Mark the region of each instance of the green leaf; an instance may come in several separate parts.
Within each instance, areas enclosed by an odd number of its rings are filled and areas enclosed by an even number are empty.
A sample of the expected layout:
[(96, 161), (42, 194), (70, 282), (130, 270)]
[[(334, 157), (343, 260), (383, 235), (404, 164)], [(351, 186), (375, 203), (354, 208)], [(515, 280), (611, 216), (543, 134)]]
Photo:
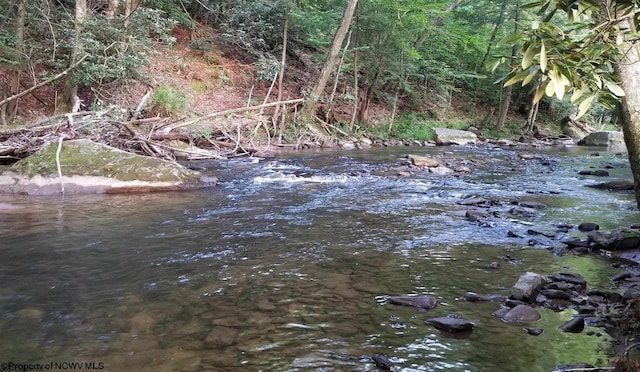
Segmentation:
[(493, 65), (491, 69), (490, 70), (491, 72), (495, 72), (495, 70), (496, 70), (498, 66), (500, 66), (502, 62), (500, 61), (502, 60), (497, 60)]
[(613, 82), (606, 80), (604, 80), (605, 85), (608, 89), (610, 92), (619, 97), (621, 97), (625, 96), (625, 92), (624, 91), (620, 86)]
[(532, 69), (533, 71), (530, 70), (530, 71), (527, 77), (523, 79), (522, 84), (522, 86), (524, 86), (531, 82), (537, 75), (539, 71), (536, 67), (535, 69)]
[(545, 71), (547, 67), (547, 57), (546, 50), (545, 46), (544, 41), (541, 40), (540, 62), (540, 67), (543, 73)]
[(546, 1), (537, 1), (522, 5), (521, 5), (520, 9), (526, 9), (535, 8), (548, 2)]
[(507, 87), (516, 83), (517, 82), (526, 78), (529, 73), (526, 69), (525, 71), (521, 71), (521, 72), (515, 75), (508, 80), (504, 83), (504, 87)]
[(545, 89), (545, 93), (548, 97), (552, 97), (554, 93), (554, 80), (550, 80), (546, 86)]
[(576, 120), (583, 116), (588, 111), (592, 104), (594, 99), (595, 99), (596, 95), (592, 95), (581, 102), (578, 108), (578, 113), (576, 117)]
[(577, 88), (573, 90), (573, 93), (570, 100), (572, 104), (575, 103), (578, 99), (584, 95), (584, 91), (581, 89), (579, 89)]
[(523, 70), (526, 69), (532, 64), (534, 55), (535, 54), (534, 50), (533, 45), (529, 45), (529, 46), (524, 53), (521, 64)]

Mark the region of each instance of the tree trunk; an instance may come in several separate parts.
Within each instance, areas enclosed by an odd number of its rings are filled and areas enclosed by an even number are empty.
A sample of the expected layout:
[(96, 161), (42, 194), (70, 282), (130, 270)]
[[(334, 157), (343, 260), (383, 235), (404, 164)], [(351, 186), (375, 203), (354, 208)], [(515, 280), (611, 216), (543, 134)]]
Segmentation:
[(351, 31), (350, 31), (342, 54), (336, 71), (334, 79), (334, 83), (330, 97), (329, 96), (328, 107), (326, 117), (326, 122), (331, 122), (331, 120), (334, 116), (332, 112), (336, 92), (339, 81), (340, 75), (344, 61), (351, 39)]
[[(634, 180), (635, 196), (638, 208), (640, 209), (640, 78), (640, 57), (639, 46), (630, 42), (625, 42), (618, 46), (623, 55), (620, 61), (615, 67), (615, 71), (622, 83), (622, 87), (625, 93), (622, 104), (622, 124), (625, 142), (627, 147), (629, 159)], [(625, 25), (634, 30), (630, 21), (623, 21), (621, 29)]]
[(369, 120), (369, 107), (371, 102), (373, 98), (374, 90), (382, 70), (380, 66), (376, 66), (376, 72), (372, 81), (368, 84), (366, 84), (361, 95), (361, 99), (359, 108), (358, 113), (358, 120), (362, 125), (367, 125)]
[[(288, 37), (289, 16), (290, 6), (287, 2), (285, 13), (285, 20), (283, 28), (283, 43), (280, 68), (278, 80), (278, 93), (277, 100), (278, 102), (282, 100), (283, 86), (283, 80), (285, 72)], [(276, 106), (272, 119), (274, 129), (279, 127), (278, 123), (280, 122), (281, 106)], [(283, 127), (280, 127), (278, 133), (279, 139), (281, 143)], [(284, 127), (284, 122), (280, 124)], [(284, 106), (282, 109), (284, 110)]]
[(125, 29), (128, 28), (129, 22), (130, 22), (130, 18), (134, 8), (135, 7), (137, 6), (137, 1), (134, 5), (134, 0), (125, 0), (124, 19), (124, 25)]
[(308, 118), (312, 118), (315, 112), (317, 102), (323, 93), (330, 76), (334, 71), (338, 56), (344, 40), (346, 36), (357, 5), (358, 0), (348, 0), (348, 2), (343, 15), (341, 23), (334, 36), (327, 58), (321, 71), (320, 76), (317, 81), (312, 90), (302, 115)]
[(117, 13), (117, 9), (119, 5), (119, 0), (109, 0), (107, 6), (107, 8), (105, 12), (105, 15), (107, 19), (114, 19)]
[[(497, 123), (496, 124), (496, 130), (500, 131), (503, 129), (506, 119), (510, 104), (513, 86), (511, 85), (506, 87), (503, 95)], [(518, 31), (518, 26), (520, 15), (520, 0), (517, 0), (515, 6), (514, 25), (514, 32), (517, 33)], [(518, 48), (515, 44), (512, 48), (511, 61), (511, 68), (513, 68), (517, 62), (516, 57)]]
[[(69, 66), (75, 65), (80, 57), (82, 45), (81, 39), (82, 25), (87, 17), (87, 4), (86, 0), (75, 0), (75, 36), (74, 47), (72, 51)], [(77, 112), (80, 108), (80, 101), (78, 95), (78, 87), (76, 83), (70, 82), (68, 76), (67, 76), (64, 89), (62, 95), (56, 99), (56, 112)]]
[(501, 11), (498, 19), (496, 22), (488, 43), (487, 49), (483, 57), (483, 59), (479, 67), (483, 69), (489, 57), (497, 36), (498, 31), (504, 22), (504, 20), (506, 17), (508, 4), (509, 0), (504, 0), (503, 7)]
[(353, 62), (354, 86), (354, 104), (350, 122), (349, 127), (353, 132), (355, 128), (355, 122), (358, 111), (359, 97), (359, 78), (358, 57), (359, 37), (358, 24), (359, 18), (357, 14), (355, 19), (356, 29)]
[[(15, 24), (16, 42), (16, 47), (14, 53), (17, 66), (11, 75), (9, 83), (8, 96), (12, 96), (16, 94), (20, 91), (20, 79), (22, 63), (18, 62), (23, 59), (23, 48), (25, 25), (25, 5), (23, 0), (19, 0), (17, 3)], [(11, 123), (14, 119), (16, 115), (18, 106), (18, 100), (14, 100), (6, 104), (6, 107), (3, 107), (3, 124)]]
[(525, 133), (531, 133), (536, 131), (534, 131), (535, 123), (536, 119), (539, 108), (539, 102), (540, 101), (533, 103), (531, 107), (524, 127), (525, 131)]

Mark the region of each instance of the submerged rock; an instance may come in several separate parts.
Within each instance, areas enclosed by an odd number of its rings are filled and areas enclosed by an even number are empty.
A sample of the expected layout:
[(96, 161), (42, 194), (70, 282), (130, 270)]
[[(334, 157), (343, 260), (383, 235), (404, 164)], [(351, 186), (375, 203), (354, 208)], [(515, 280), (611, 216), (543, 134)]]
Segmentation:
[(464, 299), (469, 302), (499, 302), (503, 300), (505, 296), (499, 295), (480, 295), (474, 292), (468, 292), (464, 295)]
[(606, 177), (610, 176), (609, 172), (604, 170), (585, 170), (577, 172), (580, 175), (588, 175), (600, 177)]
[(383, 355), (379, 354), (374, 354), (371, 358), (378, 368), (389, 371), (395, 371), (396, 369), (395, 364), (387, 357)]
[(586, 363), (578, 363), (571, 365), (565, 364), (554, 367), (553, 372), (567, 372), (584, 371), (588, 371), (595, 370), (595, 367), (593, 365)]
[(633, 181), (629, 180), (615, 180), (607, 182), (590, 185), (585, 185), (588, 187), (599, 189), (614, 191), (623, 191), (634, 190), (634, 185)]
[(387, 298), (387, 302), (391, 304), (398, 305), (415, 307), (419, 309), (429, 310), (434, 308), (437, 306), (437, 302), (436, 298), (432, 296), (425, 295), (423, 296), (392, 296)]
[(523, 323), (535, 321), (539, 320), (541, 317), (539, 313), (533, 307), (525, 305), (518, 305), (512, 309), (502, 316), (502, 320), (507, 323)]
[(437, 160), (426, 156), (422, 156), (409, 154), (409, 155), (405, 156), (410, 160), (412, 165), (423, 167), (438, 167), (441, 163)]
[(31, 156), (17, 162), (6, 172), (0, 175), (0, 192), (34, 195), (49, 195), (61, 193), (63, 186), (65, 193), (122, 193), (178, 190), (202, 187), (216, 184), (217, 179), (204, 177), (199, 173), (188, 169), (174, 162), (133, 154), (105, 145), (82, 139), (65, 141), (60, 148), (59, 158), (61, 177), (59, 177), (57, 159), (58, 143), (50, 143)]
[(530, 335), (537, 336), (543, 333), (543, 329), (535, 327), (524, 327), (523, 329), (526, 333)]
[(448, 316), (446, 317), (432, 318), (425, 321), (426, 324), (434, 326), (435, 328), (449, 333), (466, 332), (471, 331), (475, 327), (474, 323), (465, 320), (454, 316)]

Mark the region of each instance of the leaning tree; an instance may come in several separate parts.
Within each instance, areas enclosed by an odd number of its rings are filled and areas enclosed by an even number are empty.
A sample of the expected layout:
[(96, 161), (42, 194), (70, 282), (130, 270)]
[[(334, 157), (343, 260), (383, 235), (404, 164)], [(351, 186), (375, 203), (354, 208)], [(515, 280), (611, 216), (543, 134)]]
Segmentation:
[(640, 64), (638, 23), (640, 15), (640, 0), (542, 0), (523, 5), (523, 9), (536, 9), (538, 16), (530, 25), (509, 39), (514, 44), (519, 45), (521, 54), (520, 62), (506, 78), (505, 86), (519, 83), (523, 85), (534, 84), (534, 103), (540, 101), (544, 95), (561, 99), (569, 93), (571, 102), (578, 105), (578, 117), (584, 115), (595, 101), (606, 107), (612, 108), (616, 102), (621, 102), (623, 110), (622, 121), (625, 140), (634, 180), (636, 201), (640, 209)]

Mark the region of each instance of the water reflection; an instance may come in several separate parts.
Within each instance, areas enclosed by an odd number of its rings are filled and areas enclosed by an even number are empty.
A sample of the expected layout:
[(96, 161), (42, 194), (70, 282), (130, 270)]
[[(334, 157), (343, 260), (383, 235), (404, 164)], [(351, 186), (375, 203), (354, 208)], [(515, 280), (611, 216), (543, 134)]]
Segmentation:
[[(499, 303), (467, 303), (461, 298), (467, 291), (504, 295), (523, 272), (530, 271), (551, 274), (560, 271), (579, 271), (592, 286), (609, 287), (608, 276), (615, 272), (606, 262), (590, 257), (556, 257), (546, 250), (531, 250), (505, 233), (515, 227), (511, 222), (484, 228), (467, 222), (457, 201), (472, 194), (505, 199), (520, 198), (543, 202), (549, 206), (542, 214), (525, 222), (541, 226), (590, 220), (607, 227), (636, 220), (631, 195), (610, 194), (582, 187), (588, 181), (574, 175), (574, 154), (556, 153), (542, 154), (552, 159), (553, 169), (541, 162), (520, 162), (517, 151), (473, 148), (453, 148), (438, 156), (465, 159), (475, 167), (469, 176), (448, 179), (420, 173), (406, 179), (377, 172), (393, 163), (406, 149), (380, 149), (345, 153), (291, 154), (289, 159), (237, 165), (213, 162), (202, 163), (222, 179), (220, 187), (200, 191), (141, 195), (108, 195), (55, 198), (2, 197), (0, 201), (22, 207), (0, 215), (0, 312), (0, 354), (3, 360), (30, 362), (81, 360), (104, 362), (108, 370), (190, 371), (197, 370), (376, 370), (368, 356), (377, 353), (388, 355), (405, 370), (548, 370), (556, 364), (595, 360), (600, 356), (593, 351), (606, 337), (566, 334), (556, 330), (571, 314), (543, 311), (543, 320), (535, 324), (546, 331), (538, 337), (525, 335), (520, 326), (506, 325), (491, 315)], [(454, 313), (478, 325), (468, 339), (447, 339), (424, 323), (424, 319)], [(438, 297), (439, 307), (425, 314), (410, 308), (378, 304), (377, 295), (429, 294)], [(489, 263), (507, 254), (518, 258), (519, 265), (503, 262), (498, 270), (489, 269)], [(391, 316), (406, 327), (394, 327)], [(443, 149), (414, 150), (437, 153)], [(540, 193), (553, 189), (560, 194)]]

